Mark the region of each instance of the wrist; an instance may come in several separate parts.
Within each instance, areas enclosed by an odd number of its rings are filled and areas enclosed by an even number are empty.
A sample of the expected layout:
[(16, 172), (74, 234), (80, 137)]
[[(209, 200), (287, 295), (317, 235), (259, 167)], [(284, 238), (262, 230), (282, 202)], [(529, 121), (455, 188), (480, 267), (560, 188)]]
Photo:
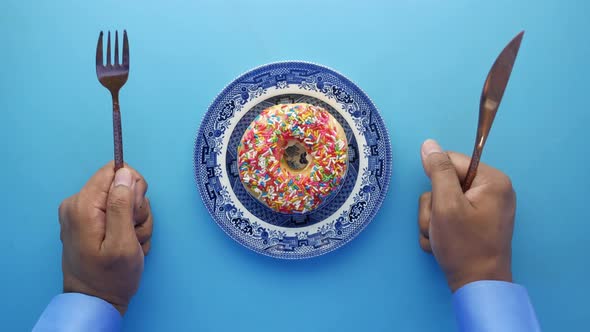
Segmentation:
[(87, 285), (76, 278), (64, 276), (63, 293), (77, 293), (95, 297), (104, 301), (108, 303), (114, 307), (120, 314), (122, 317), (126, 313), (128, 306), (127, 304), (123, 304), (122, 301), (117, 301), (111, 296), (106, 296), (97, 291), (91, 287), (87, 286)]
[(495, 259), (470, 266), (465, 270), (458, 273), (447, 275), (447, 282), (450, 289), (453, 293), (462, 287), (470, 283), (483, 280), (489, 280), (511, 282), (513, 281), (510, 263), (504, 263), (500, 260)]
[(68, 290), (64, 289), (64, 294), (71, 293), (76, 293), (94, 297), (98, 299), (102, 300), (109, 304), (118, 311), (121, 317), (123, 317), (127, 310), (128, 306), (126, 305), (121, 305), (108, 300), (108, 299), (92, 292), (88, 292), (73, 290)]

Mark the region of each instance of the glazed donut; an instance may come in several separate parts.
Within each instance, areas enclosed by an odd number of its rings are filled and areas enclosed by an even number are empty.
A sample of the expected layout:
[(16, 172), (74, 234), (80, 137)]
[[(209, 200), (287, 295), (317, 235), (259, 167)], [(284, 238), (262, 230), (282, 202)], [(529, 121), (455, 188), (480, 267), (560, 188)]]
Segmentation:
[(323, 108), (303, 103), (296, 104), (281, 104), (270, 107), (262, 111), (246, 130), (238, 147), (238, 166), (240, 179), (249, 193), (274, 211), (288, 214), (309, 212), (316, 208), (334, 193), (341, 183), (346, 173), (348, 160), (348, 145), (345, 133), (341, 126), (331, 114)]

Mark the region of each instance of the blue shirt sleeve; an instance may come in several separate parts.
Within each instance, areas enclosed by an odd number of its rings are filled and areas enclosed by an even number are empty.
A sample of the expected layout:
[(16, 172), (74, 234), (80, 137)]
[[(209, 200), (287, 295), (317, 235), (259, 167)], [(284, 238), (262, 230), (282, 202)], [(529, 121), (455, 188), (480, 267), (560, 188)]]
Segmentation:
[(470, 283), (457, 290), (453, 295), (453, 305), (460, 332), (480, 332), (495, 331), (510, 332), (534, 332), (541, 331), (526, 289), (520, 285), (501, 281), (484, 280)]
[(120, 331), (121, 327), (122, 318), (119, 312), (109, 303), (99, 298), (77, 293), (65, 293), (54, 297), (42, 314), (32, 332), (68, 332), (72, 331), (101, 332), (111, 332)]

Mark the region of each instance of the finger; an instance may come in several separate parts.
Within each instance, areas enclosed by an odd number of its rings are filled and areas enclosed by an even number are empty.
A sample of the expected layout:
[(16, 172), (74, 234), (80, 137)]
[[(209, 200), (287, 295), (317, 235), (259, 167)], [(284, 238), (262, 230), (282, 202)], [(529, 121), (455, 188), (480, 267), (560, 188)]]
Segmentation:
[(65, 223), (67, 223), (69, 219), (70, 215), (70, 210), (71, 210), (73, 205), (74, 205), (75, 196), (71, 196), (63, 200), (58, 209), (58, 219), (61, 227), (62, 226), (63, 227)]
[(429, 239), (429, 232), (431, 213), (431, 208), (432, 204), (431, 199), (431, 192), (426, 192), (420, 196), (419, 205), (419, 213), (418, 217), (419, 231), (425, 238)]
[(144, 256), (147, 256), (151, 248), (151, 240), (141, 245)]
[(135, 234), (133, 215), (134, 207), (134, 186), (133, 175), (129, 169), (123, 167), (116, 172), (113, 188), (109, 191), (106, 214), (106, 230), (105, 239), (103, 243), (107, 248), (120, 248), (129, 245), (137, 245), (137, 240)]
[[(88, 181), (85, 185), (82, 190), (91, 197), (96, 197), (102, 194), (106, 196), (112, 187), (113, 179), (115, 174), (114, 169), (114, 161), (110, 161), (95, 173)], [(137, 189), (136, 194), (136, 199), (135, 201), (137, 205), (141, 205), (143, 198), (147, 191), (148, 187), (147, 183), (141, 174), (125, 163), (125, 168), (128, 168), (132, 173), (135, 180)]]
[[(87, 218), (76, 217), (79, 216), (88, 216), (88, 211), (79, 203), (80, 198), (78, 194), (76, 194), (64, 200), (59, 206), (58, 211), (60, 226), (60, 237), (62, 240), (73, 237), (75, 238), (82, 237), (88, 240), (88, 236), (92, 236), (93, 230), (92, 224), (87, 222)], [(99, 238), (102, 242), (102, 237)]]
[(60, 240), (63, 242), (67, 233), (68, 233), (69, 229), (70, 210), (71, 210), (74, 203), (73, 202), (75, 198), (73, 196), (65, 199), (60, 205), (58, 209), (58, 218), (60, 225)]
[(136, 193), (135, 191), (136, 199), (135, 197), (136, 210), (142, 206), (144, 202), (144, 199), (148, 189), (148, 184), (144, 177), (136, 170), (132, 167), (126, 164), (125, 168), (126, 167), (129, 168), (134, 176), (136, 184), (135, 189)]
[(114, 163), (115, 162), (111, 161), (105, 165), (101, 168), (90, 178), (82, 189), (82, 191), (88, 191), (90, 196), (94, 196), (99, 193), (108, 193), (111, 187), (115, 173), (114, 170)]
[(428, 253), (432, 253), (432, 250), (431, 245), (429, 239), (425, 238), (422, 234), (420, 234), (419, 239), (419, 243), (422, 250)]
[(135, 205), (134, 208), (134, 216), (135, 226), (139, 226), (147, 220), (151, 213), (150, 204), (148, 199), (143, 197), (142, 196), (142, 200), (141, 205)]
[[(461, 181), (466, 177), (471, 159), (469, 156), (460, 153), (448, 151), (447, 153), (452, 162), (455, 167), (458, 176)], [(472, 188), (484, 184), (488, 183), (487, 175), (497, 170), (489, 166), (484, 163), (480, 162), (475, 178), (472, 184)]]
[(152, 235), (153, 229), (153, 218), (151, 214), (151, 212), (146, 220), (146, 221), (141, 224), (142, 225), (135, 226), (135, 231), (138, 242), (142, 244), (150, 240)]
[(435, 200), (439, 197), (442, 199), (454, 198), (455, 197), (462, 196), (462, 191), (457, 173), (453, 164), (450, 158), (434, 140), (428, 139), (423, 143), (421, 151), (423, 164), (426, 175), (431, 179), (432, 185), (432, 193)]

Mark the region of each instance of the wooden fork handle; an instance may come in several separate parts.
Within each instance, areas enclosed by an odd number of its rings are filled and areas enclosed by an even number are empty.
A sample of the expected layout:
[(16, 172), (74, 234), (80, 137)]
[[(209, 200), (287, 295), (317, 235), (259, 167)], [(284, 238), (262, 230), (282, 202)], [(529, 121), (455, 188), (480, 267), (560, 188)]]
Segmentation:
[(118, 98), (119, 97), (113, 96), (113, 127), (114, 149), (115, 172), (124, 166), (123, 151), (122, 135), (121, 118), (120, 108)]

